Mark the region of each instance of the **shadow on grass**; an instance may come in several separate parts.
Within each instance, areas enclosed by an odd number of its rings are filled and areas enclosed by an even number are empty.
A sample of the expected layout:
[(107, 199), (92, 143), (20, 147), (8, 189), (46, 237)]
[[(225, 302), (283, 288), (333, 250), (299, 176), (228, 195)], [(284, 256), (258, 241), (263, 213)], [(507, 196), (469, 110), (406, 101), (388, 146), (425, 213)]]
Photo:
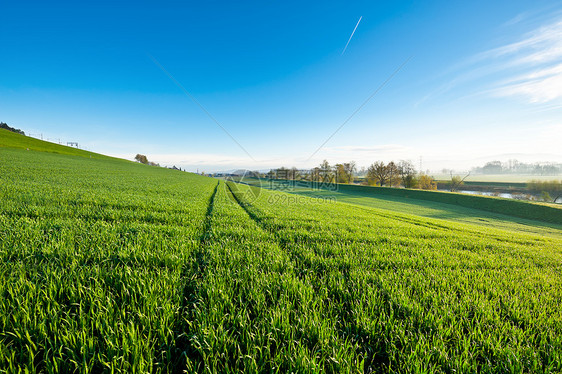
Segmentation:
[[(456, 222), (467, 223), (496, 228), (513, 230), (530, 233), (549, 234), (560, 237), (562, 233), (562, 224), (558, 224), (521, 218), (509, 215), (480, 210), (476, 207), (470, 208), (446, 203), (396, 196), (348, 191), (336, 191), (298, 187), (288, 191), (283, 191), (293, 194), (303, 195), (312, 198), (323, 198), (330, 197), (334, 198), (339, 202), (368, 207), (388, 210), (394, 212), (410, 214), (428, 218), (441, 219)], [(264, 184), (266, 188), (276, 190), (276, 185)]]

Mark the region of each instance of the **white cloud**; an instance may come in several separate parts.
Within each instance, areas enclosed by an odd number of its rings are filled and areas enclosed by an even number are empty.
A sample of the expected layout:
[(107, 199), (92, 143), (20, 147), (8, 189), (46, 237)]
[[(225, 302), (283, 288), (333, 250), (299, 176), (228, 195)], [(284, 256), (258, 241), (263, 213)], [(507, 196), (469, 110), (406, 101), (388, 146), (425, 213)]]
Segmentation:
[(562, 19), (557, 21), (534, 30), (526, 35), (522, 40), (499, 47), (483, 53), (480, 55), (483, 57), (493, 56), (497, 57), (517, 53), (523, 51), (527, 53), (532, 51), (536, 51), (519, 62), (532, 61), (550, 61), (560, 55), (560, 47), (562, 44)]
[[(527, 79), (514, 79), (515, 82), (500, 86), (490, 91), (497, 96), (520, 96), (532, 103), (546, 103), (555, 101), (562, 98), (562, 64), (555, 69), (544, 69), (527, 75)], [(556, 73), (548, 74), (548, 70), (561, 70)]]
[(494, 70), (503, 72), (508, 75), (507, 79), (494, 83), (489, 91), (493, 96), (508, 97), (514, 96), (521, 98), (529, 103), (548, 103), (562, 100), (562, 66), (560, 62), (562, 58), (562, 21), (560, 19), (547, 25), (537, 28), (518, 41), (480, 54), (478, 60), (488, 61), (492, 64), (496, 64)]
[[(426, 101), (461, 87), (474, 86), (472, 94), (465, 90), (461, 97), (470, 97), (483, 94), (487, 96), (500, 97), (512, 97), (528, 104), (540, 104), (546, 108), (545, 104), (559, 106), (562, 102), (562, 16), (560, 12), (544, 24), (521, 36), (513, 42), (479, 53), (456, 65), (447, 70), (443, 76), (451, 76), (435, 90), (418, 101), (417, 106)], [(512, 23), (518, 23), (524, 16), (513, 18)]]

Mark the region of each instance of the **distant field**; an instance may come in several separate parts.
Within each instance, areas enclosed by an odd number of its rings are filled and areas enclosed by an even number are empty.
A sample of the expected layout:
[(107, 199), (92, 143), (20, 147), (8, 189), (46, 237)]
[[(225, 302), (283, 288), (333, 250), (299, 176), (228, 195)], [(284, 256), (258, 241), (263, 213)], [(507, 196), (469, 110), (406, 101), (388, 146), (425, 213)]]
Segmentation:
[(260, 185), (265, 188), (283, 190), (295, 194), (326, 199), (333, 199), (339, 202), (348, 203), (360, 206), (382, 209), (399, 213), (415, 214), (422, 217), (440, 219), (454, 222), (467, 223), (521, 232), (535, 233), (543, 235), (550, 235), (562, 237), (562, 220), (558, 223), (525, 219), (507, 214), (503, 214), (486, 211), (480, 209), (461, 206), (433, 201), (423, 200), (396, 195), (362, 193), (360, 188), (356, 191), (339, 189), (335, 191), (298, 186), (289, 190), (275, 182), (260, 181), (252, 178), (244, 178), (245, 183)]
[[(159, 372), (289, 372), (302, 373), (425, 372), (429, 373), (494, 372), (530, 372), (553, 373), (562, 371), (562, 240), (551, 225), (533, 226), (549, 236), (497, 229), (496, 220), (485, 226), (447, 220), (449, 215), (468, 213), (432, 206), (402, 205), (402, 212), (392, 211), (397, 204), (389, 200), (376, 207), (353, 205), (263, 189), (110, 158), (39, 151), (44, 145), (28, 151), (22, 136), (19, 149), (0, 135), (0, 167), (0, 372)], [(444, 215), (439, 219), (422, 217), (425, 208), (428, 214)]]
[[(532, 180), (539, 180), (543, 181), (548, 180), (562, 180), (562, 175), (549, 176), (539, 175), (522, 175), (500, 174), (483, 174), (479, 175), (472, 175), (466, 178), (465, 181), (470, 182), (494, 182), (517, 183), (526, 183)], [(446, 181), (451, 179), (450, 174), (433, 174), (434, 179), (439, 180)], [(461, 176), (464, 177), (465, 174)]]

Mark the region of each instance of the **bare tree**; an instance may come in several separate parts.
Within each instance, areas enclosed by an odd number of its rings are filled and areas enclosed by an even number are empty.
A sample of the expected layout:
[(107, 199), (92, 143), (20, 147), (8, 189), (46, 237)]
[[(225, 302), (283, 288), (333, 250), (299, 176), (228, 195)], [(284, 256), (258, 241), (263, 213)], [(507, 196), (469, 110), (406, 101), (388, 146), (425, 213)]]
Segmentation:
[(283, 167), (278, 168), (274, 170), (276, 179), (290, 179), (290, 173), (289, 169), (286, 168), (282, 166)]
[(369, 184), (374, 185), (378, 183), (380, 186), (384, 186), (388, 180), (388, 173), (387, 166), (382, 161), (378, 161), (369, 166), (367, 173), (367, 177)]
[(356, 173), (357, 169), (356, 163), (355, 161), (351, 161), (343, 164), (346, 175), (347, 173), (348, 183), (353, 183), (354, 179), (354, 174)]
[(318, 182), (320, 179), (320, 168), (318, 167), (316, 167), (312, 169), (310, 173), (310, 180)]
[(399, 173), (402, 181), (402, 185), (406, 188), (414, 188), (417, 182), (415, 177), (416, 175), (416, 171), (414, 166), (412, 162), (408, 160), (401, 160), (398, 165)]
[(290, 176), (292, 180), (300, 179), (301, 175), (299, 170), (295, 167), (292, 167), (290, 171)]
[(387, 164), (386, 169), (387, 167), (387, 171), (389, 186), (391, 187), (399, 183), (399, 171), (397, 165), (392, 161)]
[(463, 184), (465, 179), (470, 175), (470, 172), (468, 172), (468, 174), (461, 179), (461, 177), (456, 175), (454, 177), (452, 171), (450, 171), (451, 178), (450, 191), (453, 192), (457, 191), (459, 187)]
[(358, 174), (358, 176), (366, 176), (367, 172), (367, 170), (364, 166), (357, 172)]
[(333, 173), (330, 165), (327, 160), (325, 160), (320, 164), (319, 169), (320, 181), (326, 183), (330, 183), (334, 182), (334, 173)]

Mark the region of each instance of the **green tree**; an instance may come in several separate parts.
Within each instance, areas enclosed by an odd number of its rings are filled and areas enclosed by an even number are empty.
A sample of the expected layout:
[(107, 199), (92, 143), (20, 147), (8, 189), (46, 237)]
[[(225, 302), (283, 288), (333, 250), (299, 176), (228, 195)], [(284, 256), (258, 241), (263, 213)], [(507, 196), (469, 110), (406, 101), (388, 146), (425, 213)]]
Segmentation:
[(148, 164), (149, 162), (146, 156), (141, 154), (137, 154), (135, 157), (135, 160), (140, 163), (144, 164)]
[(19, 129), (13, 128), (6, 124), (7, 123), (1, 122), (0, 123), (0, 128), (5, 129), (9, 131), (23, 135), (25, 135), (25, 132)]
[(344, 165), (345, 164), (336, 164), (335, 167), (336, 179), (337, 183), (349, 183), (349, 179), (346, 172)]
[(553, 199), (547, 191), (542, 191), (541, 194), (541, 200), (545, 202), (552, 202)]
[(419, 176), (418, 186), (420, 189), (429, 190), (435, 190), (437, 189), (437, 185), (431, 176), (430, 176), (423, 174)]

